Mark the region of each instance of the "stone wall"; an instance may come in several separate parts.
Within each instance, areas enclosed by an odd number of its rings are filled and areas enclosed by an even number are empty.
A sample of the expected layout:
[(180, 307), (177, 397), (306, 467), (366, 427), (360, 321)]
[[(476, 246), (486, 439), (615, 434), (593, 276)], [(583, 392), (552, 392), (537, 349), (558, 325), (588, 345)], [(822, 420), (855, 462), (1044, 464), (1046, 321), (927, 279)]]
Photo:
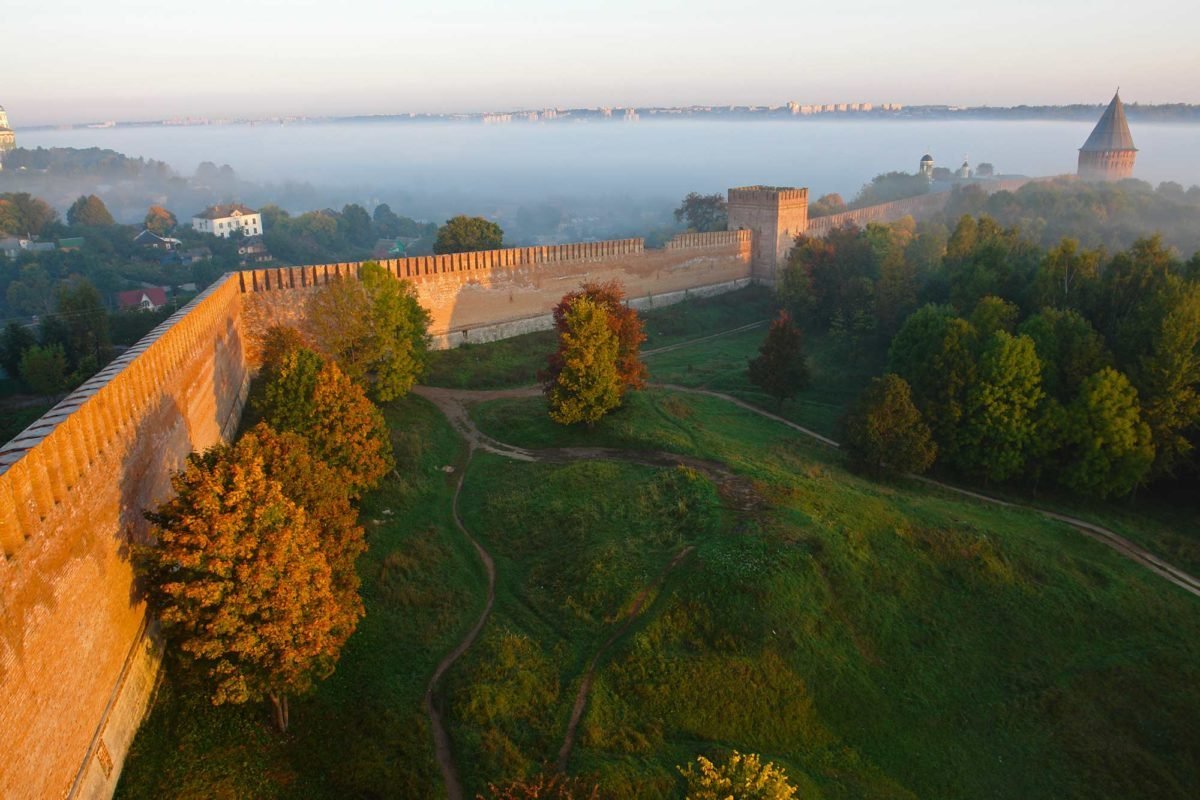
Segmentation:
[[(421, 302), (431, 315), (430, 332), (436, 348), (447, 348), (466, 342), (483, 342), (550, 327), (550, 312), (562, 296), (586, 281), (618, 280), (633, 301), (669, 297), (681, 299), (689, 292), (702, 287), (731, 289), (745, 284), (750, 277), (750, 257), (753, 235), (750, 231), (680, 234), (660, 249), (646, 249), (641, 238), (545, 247), (521, 248), (382, 261), (378, 262), (393, 275), (414, 282)], [(281, 323), (302, 326), (306, 297), (329, 281), (357, 278), (359, 262), (243, 271), (237, 277), (246, 295), (246, 332), (251, 350), (269, 325)]]
[(230, 437), (238, 423), (248, 384), (240, 322), (242, 295), (237, 276), (226, 276), (0, 449), (0, 725), (5, 750), (0, 762), (0, 798), (110, 797), (126, 753), (151, 696), (158, 665), (157, 647), (147, 632), (145, 608), (134, 590), (127, 545), (147, 530), (141, 512), (169, 496), (169, 478), (189, 453)]

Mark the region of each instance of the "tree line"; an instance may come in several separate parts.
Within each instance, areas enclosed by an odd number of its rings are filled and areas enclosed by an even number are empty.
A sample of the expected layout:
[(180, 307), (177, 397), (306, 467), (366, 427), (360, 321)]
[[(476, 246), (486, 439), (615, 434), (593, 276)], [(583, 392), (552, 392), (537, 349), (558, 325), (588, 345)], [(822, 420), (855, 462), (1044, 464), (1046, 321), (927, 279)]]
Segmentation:
[[(1172, 478), (1197, 467), (1195, 443), (1200, 422), (1200, 252), (1186, 261), (1156, 236), (1136, 240), (1131, 247), (1112, 254), (1065, 238), (1049, 249), (986, 216), (963, 216), (947, 236), (936, 223), (916, 225), (911, 221), (836, 229), (823, 239), (798, 238), (780, 278), (780, 300), (815, 332), (847, 335), (860, 355), (885, 361), (887, 376), (870, 388), (846, 422), (852, 454), (871, 469), (921, 469), (934, 460), (955, 473), (988, 482), (1048, 480), (1082, 496), (1103, 497), (1128, 494), (1141, 485)], [(910, 435), (903, 441), (888, 439), (903, 429)]]

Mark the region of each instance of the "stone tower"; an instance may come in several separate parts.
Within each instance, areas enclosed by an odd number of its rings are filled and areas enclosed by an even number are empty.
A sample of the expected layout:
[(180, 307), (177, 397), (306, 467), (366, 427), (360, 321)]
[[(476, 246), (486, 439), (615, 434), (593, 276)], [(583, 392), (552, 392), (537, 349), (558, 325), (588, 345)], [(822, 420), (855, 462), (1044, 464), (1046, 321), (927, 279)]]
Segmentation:
[(783, 265), (797, 235), (805, 232), (808, 226), (807, 205), (807, 188), (751, 186), (728, 189), (728, 225), (730, 230), (744, 229), (753, 230), (752, 277), (772, 286), (776, 281), (778, 272)]
[(1118, 91), (1085, 143), (1079, 150), (1078, 165), (1078, 175), (1082, 180), (1105, 181), (1118, 180), (1131, 177), (1137, 151), (1131, 136), (1123, 106)]
[(932, 155), (927, 153), (920, 159), (919, 166), (919, 174), (925, 177), (928, 181), (932, 182), (935, 163)]

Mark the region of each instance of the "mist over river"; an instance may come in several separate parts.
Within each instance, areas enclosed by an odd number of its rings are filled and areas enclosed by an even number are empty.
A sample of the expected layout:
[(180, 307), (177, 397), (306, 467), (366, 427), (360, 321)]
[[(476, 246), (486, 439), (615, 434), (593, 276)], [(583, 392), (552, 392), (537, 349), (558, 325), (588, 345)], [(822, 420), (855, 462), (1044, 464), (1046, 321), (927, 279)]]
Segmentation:
[[(812, 196), (839, 191), (847, 200), (875, 175), (892, 170), (915, 171), (922, 153), (931, 152), (939, 166), (957, 168), (963, 161), (992, 163), (998, 173), (1038, 176), (1075, 172), (1077, 151), (1092, 128), (1092, 122), (995, 121), (679, 120), (637, 122), (544, 123), (378, 122), (131, 127), (17, 131), (23, 147), (99, 147), (167, 162), (182, 175), (191, 175), (203, 160), (231, 166), (242, 180), (277, 183), (291, 181), (312, 184), (310, 208), (349, 202), (390, 202), (398, 212), (434, 219), (449, 213), (492, 213), (521, 204), (554, 202), (583, 214), (608, 205), (668, 211), (688, 191), (713, 192), (755, 183), (809, 187)], [(1172, 179), (1186, 186), (1200, 183), (1200, 125), (1134, 123), (1131, 127), (1139, 152), (1134, 176), (1153, 183)]]

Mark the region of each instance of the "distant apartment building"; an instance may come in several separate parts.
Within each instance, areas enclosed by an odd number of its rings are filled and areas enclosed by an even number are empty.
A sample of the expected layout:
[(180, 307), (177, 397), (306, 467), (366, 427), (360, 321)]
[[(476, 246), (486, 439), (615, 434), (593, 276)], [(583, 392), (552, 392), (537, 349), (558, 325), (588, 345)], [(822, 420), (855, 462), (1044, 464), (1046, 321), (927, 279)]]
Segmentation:
[(200, 214), (193, 217), (192, 225), (195, 230), (226, 238), (238, 231), (247, 236), (261, 235), (263, 231), (260, 213), (237, 203), (210, 207)]

